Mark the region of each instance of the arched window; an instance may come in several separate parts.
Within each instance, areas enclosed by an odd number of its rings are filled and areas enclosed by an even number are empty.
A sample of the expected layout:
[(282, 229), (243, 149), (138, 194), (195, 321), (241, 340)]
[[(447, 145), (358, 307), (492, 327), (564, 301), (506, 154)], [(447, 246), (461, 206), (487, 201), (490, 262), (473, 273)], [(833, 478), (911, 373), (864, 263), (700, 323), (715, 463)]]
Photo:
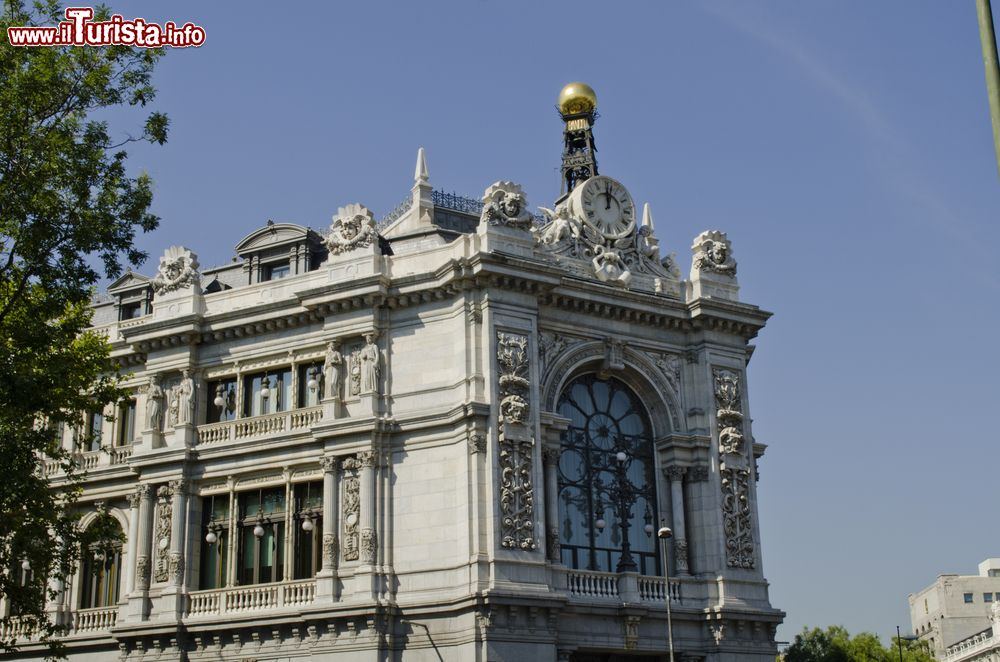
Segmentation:
[(102, 531), (98, 541), (90, 544), (82, 551), (82, 560), (80, 602), (80, 609), (98, 608), (114, 606), (119, 599), (122, 546), (121, 542), (124, 538), (121, 527), (117, 520), (109, 515), (103, 514), (98, 516), (101, 520), (91, 523), (91, 527), (99, 526)]
[(616, 378), (601, 379), (594, 375), (585, 375), (576, 379), (565, 388), (558, 402), (558, 413), (570, 420), (570, 427), (562, 434), (559, 465), (559, 501), (561, 560), (568, 567), (609, 572), (636, 571), (646, 575), (660, 575), (660, 563), (653, 531), (657, 521), (652, 434), (648, 414), (634, 392)]

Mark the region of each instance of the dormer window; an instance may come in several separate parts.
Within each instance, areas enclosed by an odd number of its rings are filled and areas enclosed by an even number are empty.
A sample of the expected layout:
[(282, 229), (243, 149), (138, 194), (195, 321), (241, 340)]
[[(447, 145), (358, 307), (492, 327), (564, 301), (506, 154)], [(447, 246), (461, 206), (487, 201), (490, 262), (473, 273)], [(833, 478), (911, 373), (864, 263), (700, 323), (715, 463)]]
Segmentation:
[(136, 301), (135, 302), (123, 303), (120, 308), (120, 320), (124, 321), (141, 317), (144, 313), (144, 306), (142, 301)]
[(262, 281), (278, 280), (286, 277), (290, 275), (290, 264), (287, 262), (281, 262), (269, 265), (265, 265), (262, 270)]
[(245, 283), (249, 285), (301, 275), (317, 268), (327, 257), (327, 250), (320, 235), (306, 227), (288, 223), (277, 223), (269, 221), (267, 225), (248, 235), (236, 247), (236, 253), (243, 261)]

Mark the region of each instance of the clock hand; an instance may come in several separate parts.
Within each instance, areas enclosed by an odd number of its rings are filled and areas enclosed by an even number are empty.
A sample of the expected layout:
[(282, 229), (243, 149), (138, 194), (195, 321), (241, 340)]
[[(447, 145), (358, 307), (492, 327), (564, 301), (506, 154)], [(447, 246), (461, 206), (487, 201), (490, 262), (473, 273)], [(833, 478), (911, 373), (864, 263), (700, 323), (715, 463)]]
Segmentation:
[(610, 204), (611, 196), (609, 193), (605, 193), (606, 201), (606, 210), (610, 210)]

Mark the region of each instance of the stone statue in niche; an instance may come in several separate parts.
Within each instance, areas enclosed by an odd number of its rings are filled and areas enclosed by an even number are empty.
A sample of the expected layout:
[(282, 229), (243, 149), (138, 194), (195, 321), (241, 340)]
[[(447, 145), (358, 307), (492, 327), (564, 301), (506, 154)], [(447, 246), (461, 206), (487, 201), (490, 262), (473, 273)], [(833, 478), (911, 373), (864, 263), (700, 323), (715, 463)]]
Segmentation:
[(366, 333), (364, 337), (365, 339), (365, 344), (361, 350), (362, 374), (361, 392), (366, 393), (378, 393), (378, 381), (381, 369), (379, 348), (375, 343), (375, 333)]
[(190, 425), (194, 423), (195, 394), (195, 384), (189, 369), (184, 369), (182, 379), (176, 388), (177, 406), (177, 425)]
[(340, 382), (342, 377), (343, 367), (343, 357), (339, 349), (340, 343), (337, 339), (328, 343), (325, 359), (325, 364), (327, 388), (327, 397), (335, 399), (339, 399), (340, 395)]
[(146, 405), (147, 429), (157, 431), (161, 431), (163, 427), (163, 403), (164, 393), (160, 385), (158, 375), (151, 376), (147, 394)]

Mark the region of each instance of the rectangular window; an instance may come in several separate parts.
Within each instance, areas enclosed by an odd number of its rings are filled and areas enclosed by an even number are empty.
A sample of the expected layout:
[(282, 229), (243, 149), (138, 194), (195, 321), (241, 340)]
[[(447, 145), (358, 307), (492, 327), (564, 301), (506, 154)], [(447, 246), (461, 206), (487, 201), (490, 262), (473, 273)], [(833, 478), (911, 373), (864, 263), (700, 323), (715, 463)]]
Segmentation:
[(120, 320), (123, 321), (138, 318), (144, 316), (144, 307), (143, 302), (139, 301), (122, 303), (120, 307)]
[(133, 443), (135, 435), (136, 409), (136, 399), (131, 399), (119, 406), (118, 435), (116, 443), (120, 446), (129, 445)]
[(288, 262), (284, 262), (282, 263), (276, 263), (271, 265), (267, 265), (263, 267), (262, 281), (278, 280), (286, 277), (290, 275), (290, 266)]
[[(299, 366), (299, 385), (298, 402), (300, 407), (311, 407), (319, 405), (321, 400), (324, 396), (323, 371), (323, 362), (319, 362), (308, 365)], [(313, 382), (315, 386), (309, 386)]]
[(987, 593), (983, 593), (983, 598), (984, 602), (989, 603), (993, 602), (993, 593), (991, 592), (985, 592)]
[(322, 501), (323, 485), (321, 481), (296, 485), (294, 489), (295, 500), (294, 525), (294, 566), (293, 571), (295, 579), (306, 579), (315, 576), (322, 566)]
[(285, 491), (282, 487), (264, 490), (254, 493), (247, 493), (240, 496), (239, 549), (237, 555), (239, 560), (238, 573), (238, 582), (242, 585), (268, 583), (282, 581), (284, 574), (284, 545)]
[(99, 413), (92, 413), (88, 415), (87, 432), (88, 436), (87, 443), (87, 451), (95, 451), (101, 449), (102, 441), (103, 414)]
[(994, 568), (988, 570), (988, 576), (993, 577), (1000, 577), (1000, 569)]
[(963, 598), (965, 603), (969, 604), (973, 603), (973, 593), (964, 593)]
[(291, 370), (287, 368), (279, 368), (266, 372), (248, 376), (244, 378), (244, 416), (255, 416), (274, 413), (288, 410), (291, 406), (292, 387)]
[(207, 383), (207, 390), (209, 401), (208, 406), (207, 423), (230, 421), (236, 418), (237, 407), (236, 378), (228, 378)]
[(203, 502), (206, 506), (203, 514), (202, 553), (199, 585), (202, 590), (222, 588), (226, 585), (228, 572), (229, 512), (229, 495), (219, 495), (206, 498)]

